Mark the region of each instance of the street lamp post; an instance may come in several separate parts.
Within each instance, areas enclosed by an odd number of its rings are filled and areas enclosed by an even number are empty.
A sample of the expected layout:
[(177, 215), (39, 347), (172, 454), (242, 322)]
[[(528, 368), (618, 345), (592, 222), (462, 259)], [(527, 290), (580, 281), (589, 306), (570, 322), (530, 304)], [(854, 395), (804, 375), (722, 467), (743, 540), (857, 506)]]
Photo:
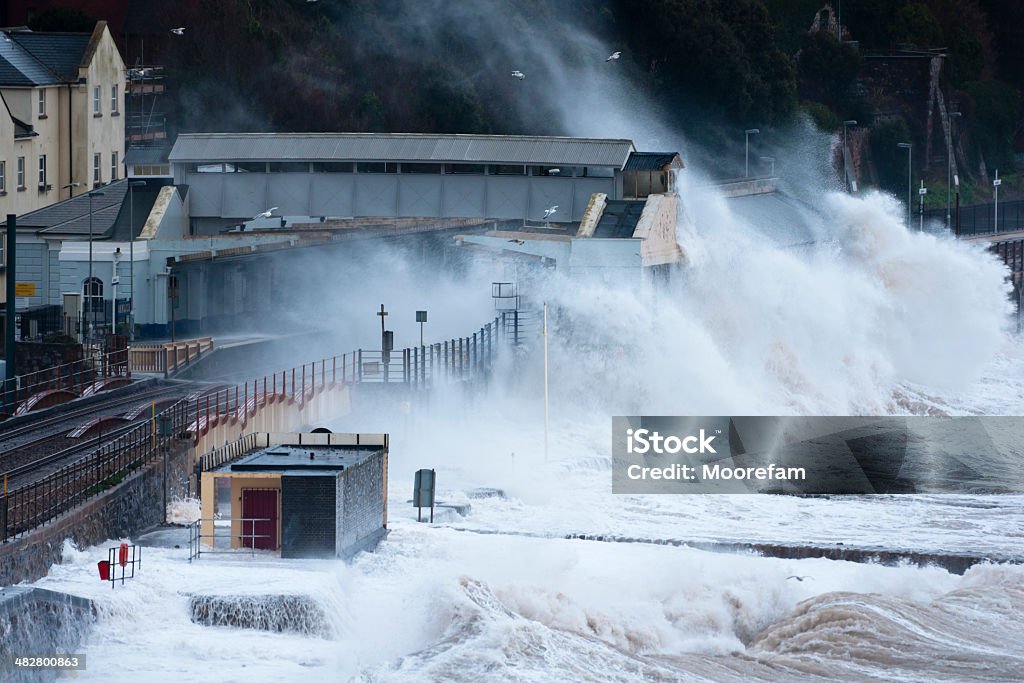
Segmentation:
[[(62, 186), (62, 189), (70, 189), (69, 198), (73, 198), (73, 189), (81, 186), (81, 182), (72, 182)], [(79, 310), (77, 323), (79, 327), (80, 331), (83, 326), (83, 322), (80, 310)]]
[(962, 117), (962, 112), (951, 112), (947, 115), (950, 121), (949, 126), (950, 126), (949, 143), (947, 146), (947, 231), (951, 230), (952, 225), (951, 216), (951, 191), (952, 185), (951, 162), (953, 153), (952, 148), (952, 119)]
[(847, 120), (843, 122), (843, 149), (842, 153), (843, 159), (844, 185), (844, 191), (849, 192), (850, 187), (848, 170), (846, 161), (847, 151), (847, 130), (849, 126), (857, 126), (858, 122), (855, 120)]
[(133, 188), (147, 185), (145, 181), (129, 181), (130, 215), (130, 269), (129, 314), (129, 337), (130, 341), (134, 341), (134, 245), (135, 237), (134, 218), (133, 195)]
[(760, 156), (760, 161), (770, 163), (770, 176), (773, 177), (775, 176), (775, 157), (769, 156)]
[(911, 218), (912, 186), (912, 179), (911, 175), (912, 169), (912, 143), (898, 143), (897, 147), (908, 151), (908, 189), (907, 212), (906, 224), (909, 229)]
[(754, 128), (745, 130), (745, 177), (749, 177), (749, 136), (752, 134), (759, 134), (759, 129)]
[(88, 277), (87, 281), (90, 294), (90, 322), (88, 340), (92, 343), (95, 324), (95, 309), (93, 293), (95, 289), (93, 277), (93, 197), (104, 196), (104, 192), (93, 191), (88, 193), (89, 203), (89, 229), (88, 252)]
[(994, 195), (994, 232), (999, 233), (998, 214), (998, 193), (1001, 182), (998, 175), (998, 168), (995, 171), (995, 176), (993, 181)]

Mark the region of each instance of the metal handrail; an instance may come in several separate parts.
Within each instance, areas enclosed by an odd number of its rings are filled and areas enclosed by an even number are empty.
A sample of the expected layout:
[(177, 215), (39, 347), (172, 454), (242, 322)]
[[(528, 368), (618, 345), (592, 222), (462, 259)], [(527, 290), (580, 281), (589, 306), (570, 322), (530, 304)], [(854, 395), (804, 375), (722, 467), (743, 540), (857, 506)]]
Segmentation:
[[(216, 550), (216, 538), (229, 538), (249, 539), (253, 542), (248, 546), (251, 556), (255, 556), (255, 538), (272, 538), (273, 534), (255, 534), (253, 525), (257, 522), (265, 522), (274, 521), (270, 518), (200, 518), (189, 524), (189, 562), (199, 558), (201, 554), (242, 554), (243, 551), (237, 548), (232, 548), (225, 550)], [(245, 522), (252, 523), (253, 533), (230, 534), (218, 536), (216, 522), (243, 522), (243, 532)], [(213, 523), (213, 534), (203, 534), (201, 526), (203, 522)], [(203, 539), (210, 539), (209, 550), (202, 550)]]

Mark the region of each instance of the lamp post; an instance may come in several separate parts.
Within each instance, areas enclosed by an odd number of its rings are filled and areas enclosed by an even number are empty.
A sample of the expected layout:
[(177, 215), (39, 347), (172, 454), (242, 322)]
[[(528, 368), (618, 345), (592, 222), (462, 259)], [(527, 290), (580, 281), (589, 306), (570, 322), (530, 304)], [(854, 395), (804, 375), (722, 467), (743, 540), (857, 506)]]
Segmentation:
[(423, 337), (423, 326), (427, 321), (427, 311), (423, 310), (417, 310), (415, 314), (416, 318), (416, 322), (420, 324), (420, 344), (421, 348), (424, 344)]
[(950, 120), (950, 128), (949, 143), (947, 146), (947, 231), (951, 229), (952, 222), (951, 219), (951, 189), (952, 185), (951, 162), (953, 153), (952, 148), (952, 119), (962, 117), (962, 112), (951, 112), (947, 115)]
[(88, 338), (91, 343), (93, 340), (93, 333), (95, 325), (95, 309), (92, 292), (96, 289), (93, 278), (93, 197), (104, 196), (105, 192), (93, 191), (88, 193), (89, 203), (89, 229), (88, 252), (88, 287), (90, 294), (90, 322)]
[(745, 177), (749, 177), (749, 136), (752, 134), (759, 134), (759, 129), (754, 128), (745, 130)]
[(858, 122), (855, 120), (847, 120), (843, 122), (843, 150), (842, 154), (843, 158), (844, 186), (844, 191), (849, 192), (850, 188), (849, 177), (846, 160), (847, 152), (847, 129), (851, 126), (857, 126)]
[(998, 191), (1001, 184), (998, 174), (998, 168), (995, 171), (995, 176), (993, 181), (994, 195), (994, 232), (999, 233), (998, 214)]
[[(63, 185), (61, 189), (70, 189), (69, 198), (73, 198), (73, 189), (81, 186), (81, 182), (71, 182), (71, 183)], [(83, 326), (83, 322), (81, 312), (79, 312), (77, 323), (79, 327), (80, 331)]]
[(129, 314), (129, 337), (130, 341), (134, 341), (134, 245), (135, 237), (134, 218), (133, 195), (133, 188), (147, 185), (145, 181), (129, 181), (130, 215), (130, 267)]
[(912, 187), (912, 180), (911, 176), (912, 164), (912, 143), (898, 143), (896, 147), (908, 150), (908, 189), (907, 212), (906, 226), (909, 228), (911, 217)]
[(760, 159), (763, 162), (770, 163), (770, 176), (773, 177), (775, 176), (775, 157), (769, 156), (761, 156)]

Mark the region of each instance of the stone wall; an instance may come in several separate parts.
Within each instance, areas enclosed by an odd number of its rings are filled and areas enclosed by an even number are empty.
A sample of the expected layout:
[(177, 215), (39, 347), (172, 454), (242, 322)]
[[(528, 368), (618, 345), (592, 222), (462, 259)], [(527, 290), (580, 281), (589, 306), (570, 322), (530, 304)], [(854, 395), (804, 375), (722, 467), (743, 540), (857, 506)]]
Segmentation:
[[(0, 588), (0, 654), (4, 659), (8, 656), (78, 654), (92, 624), (95, 620), (95, 609), (91, 600), (62, 593), (30, 587), (19, 587)], [(8, 670), (3, 672), (3, 680), (8, 683), (34, 682), (56, 680), (57, 671), (14, 671)]]
[[(17, 539), (0, 544), (0, 585), (8, 586), (24, 581), (33, 581), (46, 575), (53, 564), (61, 561), (64, 540), (70, 539), (79, 547), (87, 547), (112, 539), (126, 538), (164, 522), (163, 493), (163, 464), (159, 462), (129, 476), (124, 482), (100, 494), (81, 506), (63, 515), (46, 525)], [(168, 459), (168, 501), (189, 495), (189, 477), (192, 471), (193, 450), (189, 441), (172, 444)]]
[(83, 356), (81, 344), (38, 343), (32, 342), (16, 342), (17, 370), (19, 375), (34, 372), (67, 364), (81, 360)]
[(348, 558), (360, 551), (374, 547), (384, 535), (386, 524), (386, 498), (387, 452), (380, 452), (359, 465), (346, 470), (339, 483), (338, 502), (343, 508), (337, 544), (339, 556)]

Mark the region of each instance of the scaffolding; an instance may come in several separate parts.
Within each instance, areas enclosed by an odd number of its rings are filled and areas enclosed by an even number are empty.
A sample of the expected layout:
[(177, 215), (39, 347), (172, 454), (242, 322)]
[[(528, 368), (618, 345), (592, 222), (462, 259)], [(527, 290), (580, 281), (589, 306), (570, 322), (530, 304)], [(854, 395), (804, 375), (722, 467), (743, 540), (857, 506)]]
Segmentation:
[(127, 69), (125, 134), (128, 148), (164, 147), (166, 143), (167, 137), (166, 112), (163, 103), (163, 96), (166, 90), (164, 66), (139, 66)]

